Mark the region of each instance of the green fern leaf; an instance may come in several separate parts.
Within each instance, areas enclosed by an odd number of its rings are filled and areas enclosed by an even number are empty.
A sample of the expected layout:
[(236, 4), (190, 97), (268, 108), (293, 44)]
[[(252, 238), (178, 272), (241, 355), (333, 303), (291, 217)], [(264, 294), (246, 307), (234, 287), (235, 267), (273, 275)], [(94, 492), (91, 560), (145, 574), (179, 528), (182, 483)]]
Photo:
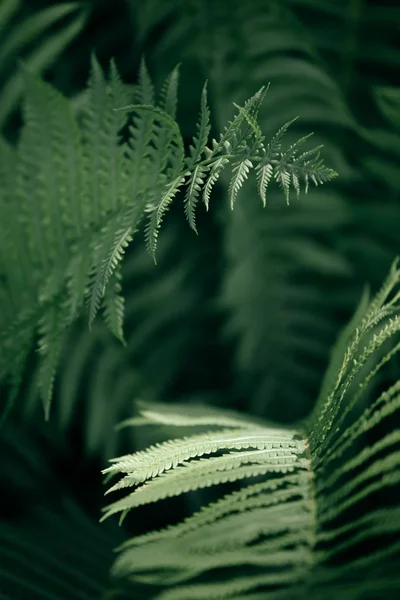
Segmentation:
[(124, 309), (124, 298), (120, 295), (122, 288), (121, 283), (122, 275), (119, 268), (113, 272), (112, 278), (103, 299), (103, 306), (105, 322), (113, 335), (126, 347), (126, 344), (123, 333)]
[(168, 184), (160, 200), (156, 206), (151, 206), (147, 209), (150, 214), (145, 233), (147, 249), (156, 263), (155, 255), (159, 230), (163, 219), (174, 197), (185, 182), (185, 176), (179, 176), (169, 184)]
[[(127, 110), (146, 113), (150, 115), (155, 120), (157, 120), (165, 126), (164, 131), (167, 131), (169, 135), (160, 149), (163, 154), (170, 150), (172, 156), (169, 157), (173, 165), (171, 176), (176, 175), (182, 168), (184, 156), (184, 146), (182, 136), (178, 125), (174, 119), (166, 112), (152, 105), (133, 104), (131, 105), (123, 106), (118, 110)], [(167, 156), (162, 156), (163, 161)], [(163, 171), (162, 166), (160, 171)]]
[(119, 132), (125, 121), (124, 114), (114, 109), (127, 103), (127, 91), (121, 82), (114, 63), (110, 66), (110, 79), (108, 83), (96, 58), (92, 55), (92, 66), (88, 89), (86, 108), (84, 114), (84, 151), (85, 173), (85, 195), (91, 199), (85, 203), (92, 207), (86, 218), (90, 221), (97, 223), (104, 218), (110, 209), (116, 209), (126, 200), (124, 192), (123, 155), (123, 148), (119, 143)]
[(149, 74), (147, 68), (144, 58), (143, 57), (140, 64), (139, 75), (139, 87), (140, 103), (146, 105), (155, 105), (155, 98), (154, 87)]
[[(92, 242), (92, 253), (89, 280), (89, 293), (88, 297), (89, 317), (88, 325), (90, 330), (100, 307), (105, 291), (105, 285), (104, 287), (101, 267), (103, 263), (105, 250), (112, 244), (113, 230), (110, 226), (108, 229), (103, 228), (101, 232), (103, 235)], [(115, 229), (115, 220), (112, 224)]]
[(207, 211), (209, 208), (209, 203), (212, 189), (219, 178), (222, 171), (229, 163), (229, 159), (225, 157), (221, 157), (216, 160), (213, 164), (211, 168), (210, 173), (204, 188), (203, 195), (203, 200)]
[(167, 78), (161, 90), (159, 103), (160, 107), (164, 112), (168, 114), (174, 119), (176, 118), (177, 102), (177, 92), (179, 80), (179, 64), (171, 73)]
[(44, 314), (39, 325), (39, 344), (38, 349), (41, 359), (38, 376), (38, 383), (42, 397), (46, 421), (48, 418), (49, 420), (52, 395), (56, 371), (62, 348), (63, 340), (63, 331), (61, 327), (63, 316), (59, 308), (55, 306), (51, 306)]
[[(244, 104), (243, 110), (239, 107), (239, 112), (229, 124), (221, 135), (219, 143), (214, 147), (214, 153), (222, 148), (227, 143), (231, 144), (234, 149), (239, 148), (243, 141), (248, 139), (250, 133), (254, 133), (254, 123), (256, 120), (263, 101), (269, 88), (262, 87), (248, 100)], [(248, 125), (242, 129), (243, 123)]]
[[(25, 105), (25, 117), (27, 125), (23, 132), (20, 144), (20, 155), (18, 179), (22, 218), (25, 225), (34, 262), (38, 262), (42, 269), (48, 268), (65, 253), (63, 241), (66, 234), (59, 205), (59, 200), (57, 192), (57, 176), (60, 170), (57, 160), (57, 150), (54, 127), (59, 117), (61, 122), (64, 118), (63, 110), (65, 103), (57, 92), (48, 85), (37, 80), (33, 75), (25, 71), (25, 78), (27, 89), (27, 95)], [(30, 221), (32, 227), (27, 227)], [(35, 154), (31, 151), (35, 147)], [(59, 104), (63, 105), (62, 109)]]
[(114, 240), (114, 242), (107, 258), (103, 263), (102, 268), (102, 285), (105, 287), (116, 268), (121, 262), (127, 248), (133, 238), (133, 233), (131, 228), (121, 230), (117, 231)]
[(299, 117), (296, 117), (291, 120), (285, 123), (276, 133), (268, 144), (267, 148), (268, 158), (274, 157), (281, 151), (283, 139), (291, 125), (298, 120)]
[(185, 197), (185, 214), (191, 228), (197, 233), (195, 217), (195, 211), (200, 192), (201, 192), (208, 168), (197, 164), (190, 176)]
[(88, 292), (90, 283), (89, 276), (90, 270), (92, 266), (92, 260), (91, 253), (87, 252), (83, 252), (79, 246), (75, 245), (71, 247), (71, 255), (65, 274), (67, 282), (68, 297), (70, 320), (74, 321), (77, 317), (83, 305), (86, 296)]
[[(257, 142), (262, 142), (264, 138), (262, 131), (257, 121), (258, 113), (261, 106), (262, 99), (260, 100), (258, 105), (250, 111), (234, 103), (233, 104), (239, 111), (243, 116), (247, 122), (254, 134)], [(265, 90), (265, 94), (266, 94), (268, 90)]]
[(245, 179), (247, 179), (250, 169), (253, 168), (253, 163), (247, 158), (242, 161), (234, 165), (232, 169), (233, 173), (233, 176), (230, 183), (228, 194), (231, 209), (233, 210), (237, 195), (244, 182)]
[(265, 164), (259, 163), (256, 168), (258, 184), (258, 189), (259, 195), (263, 203), (264, 209), (266, 206), (266, 195), (268, 187), (273, 175), (273, 166), (269, 163)]
[(194, 167), (201, 159), (202, 154), (205, 152), (211, 127), (210, 122), (210, 111), (207, 102), (207, 81), (203, 88), (201, 98), (200, 114), (196, 129), (196, 135), (193, 139), (193, 144), (189, 146), (190, 157), (186, 158), (186, 163), (189, 169)]

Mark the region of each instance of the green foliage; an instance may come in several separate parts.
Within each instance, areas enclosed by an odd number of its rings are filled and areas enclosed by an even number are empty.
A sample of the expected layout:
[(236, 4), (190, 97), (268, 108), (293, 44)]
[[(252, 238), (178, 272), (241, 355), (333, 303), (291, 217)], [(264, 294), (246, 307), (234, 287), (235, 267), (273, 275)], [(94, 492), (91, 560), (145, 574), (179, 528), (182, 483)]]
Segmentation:
[[(82, 312), (85, 302), (88, 307), (90, 329), (102, 304), (105, 320), (114, 335), (123, 342), (124, 301), (121, 296), (120, 271), (121, 260), (145, 213), (149, 214), (145, 232), (148, 250), (154, 256), (161, 222), (174, 197), (183, 185), (187, 185), (186, 213), (194, 226), (194, 201), (203, 188), (206, 204), (223, 165), (233, 167), (229, 192), (231, 208), (253, 162), (259, 170), (269, 167), (287, 197), (292, 184), (299, 193), (299, 181), (303, 180), (307, 189), (309, 179), (318, 184), (333, 178), (337, 173), (323, 165), (318, 156), (319, 148), (298, 154), (297, 149), (304, 139), (281, 153), (278, 142), (287, 126), (281, 130), (266, 150), (256, 118), (266, 92), (263, 88), (247, 101), (225, 128), (218, 141), (213, 139), (210, 147), (206, 146), (209, 127), (209, 112), (204, 88), (198, 130), (188, 158), (184, 161), (184, 143), (175, 118), (178, 70), (170, 75), (162, 89), (160, 105), (154, 105), (153, 86), (143, 61), (136, 96), (137, 103), (126, 106), (127, 93), (112, 62), (108, 81), (94, 57), (85, 104), (79, 122), (67, 100), (56, 90), (26, 72), (25, 123), (16, 155), (3, 140), (5, 153), (15, 165), (15, 186), (7, 169), (3, 176), (2, 211), (12, 223), (15, 235), (1, 239), (2, 273), (11, 291), (5, 301), (8, 312), (0, 334), (4, 350), (2, 371), (11, 370), (11, 381), (17, 381), (24, 363), (19, 340), (11, 335), (14, 330), (28, 340), (22, 351), (29, 352), (28, 342), (35, 333), (38, 322), (40, 359), (38, 382), (48, 418), (56, 371), (67, 330)], [(120, 131), (126, 120), (122, 109), (134, 112), (127, 141), (120, 140)], [(21, 207), (20, 214), (9, 209), (17, 199)], [(25, 270), (16, 268), (15, 260), (26, 266)]]
[[(370, 302), (366, 292), (350, 325), (342, 333), (321, 386), (333, 340), (354, 309), (366, 280), (375, 291), (400, 245), (398, 98), (398, 7), (384, 2), (276, 0), (126, 0), (111, 2), (53, 3), (48, 0), (1, 0), (0, 5), (0, 122), (7, 140), (20, 140), (19, 147), (0, 142), (0, 221), (0, 378), (11, 385), (0, 388), (0, 413), (4, 417), (18, 395), (18, 404), (0, 434), (0, 477), (3, 484), (0, 515), (0, 595), (4, 600), (79, 597), (106, 600), (188, 596), (209, 598), (211, 588), (220, 597), (256, 599), (267, 598), (388, 599), (398, 596), (398, 474), (398, 340), (391, 336), (381, 345), (381, 324), (389, 335), (398, 325), (364, 320)], [(213, 136), (238, 116), (259, 158), (276, 160), (311, 131), (340, 179), (285, 206), (288, 176), (243, 152), (237, 161), (223, 149), (211, 170), (206, 164)], [(115, 517), (95, 526), (101, 502), (100, 466), (106, 459), (139, 450), (139, 469), (121, 474), (127, 486), (145, 475), (158, 484), (131, 503), (166, 495), (166, 500), (138, 507), (114, 535)], [(302, 432), (276, 453), (289, 453), (297, 465), (291, 473), (274, 473), (265, 437), (281, 430)], [(19, 137), (19, 101), (24, 85), (28, 88), (27, 117), (40, 113), (41, 124)], [(187, 481), (191, 488), (231, 476), (223, 488), (226, 499), (215, 502), (221, 488), (211, 485), (177, 497), (191, 466), (198, 477)], [(69, 98), (67, 104), (47, 87), (46, 104), (41, 106), (40, 83), (24, 71), (40, 72)], [(256, 119), (244, 109), (245, 101), (269, 81), (271, 86)], [(112, 547), (131, 535), (115, 564), (114, 585), (107, 582)], [(130, 243), (143, 234), (151, 251), (157, 246), (157, 270), (142, 243)], [(122, 84), (113, 64), (107, 78), (102, 71), (113, 55), (127, 85)], [(242, 480), (243, 472), (269, 466), (266, 474)], [(89, 89), (83, 90), (93, 51), (103, 68), (93, 60)], [(145, 397), (138, 416), (131, 417), (132, 400)], [(48, 415), (52, 395), (51, 423), (43, 423), (40, 394)], [(282, 149), (274, 134), (288, 124)], [(143, 63), (135, 75), (143, 53), (154, 78), (153, 84)], [(311, 411), (318, 395), (318, 406), (307, 421), (292, 425)], [(297, 177), (290, 177), (291, 197), (298, 192)], [(136, 486), (112, 493), (120, 501)], [(172, 176), (180, 161), (183, 181)], [(68, 106), (68, 117), (59, 119), (61, 105)], [(180, 73), (179, 111), (175, 98)], [(65, 451), (61, 461), (56, 457), (61, 443)], [(131, 103), (136, 110), (114, 111)], [(168, 454), (174, 467), (164, 471)], [(243, 409), (239, 414), (216, 406)], [(245, 448), (250, 431), (254, 446)], [(158, 227), (169, 211), (161, 235)]]
[[(222, 208), (218, 214), (221, 268), (216, 273), (221, 286), (216, 295), (216, 303), (224, 312), (224, 326), (221, 332), (232, 364), (232, 385), (228, 395), (258, 414), (289, 421), (306, 415), (313, 405), (337, 330), (350, 318), (365, 280), (375, 289), (398, 251), (398, 230), (400, 226), (398, 162), (399, 135), (379, 113), (374, 88), (395, 83), (400, 56), (397, 40), (398, 9), (385, 3), (359, 3), (348, 0), (332, 3), (298, 0), (271, 1), (253, 0), (171, 2), (136, 0), (130, 3), (139, 38), (151, 65), (162, 75), (179, 59), (194, 84), (186, 89), (187, 110), (182, 113), (182, 130), (191, 132), (198, 72), (207, 77), (210, 102), (217, 127), (222, 127), (231, 111), (232, 97), (240, 104), (254, 91), (270, 81), (268, 105), (260, 111), (259, 124), (268, 139), (297, 113), (300, 117), (286, 134), (290, 144), (313, 130), (318, 144), (322, 143), (327, 162), (340, 173), (340, 179), (328, 188), (319, 188), (286, 211), (274, 187), (268, 190), (268, 209), (264, 214), (252, 198), (258, 194), (251, 180), (243, 193), (248, 200), (240, 203), (229, 219)], [(222, 171), (219, 181), (222, 196), (227, 195), (229, 180)], [(269, 168), (264, 169), (256, 181), (262, 189), (268, 182)], [(199, 241), (201, 246), (207, 245), (207, 230)]]
[[(193, 428), (201, 428), (203, 432), (165, 441), (138, 452), (113, 459), (104, 473), (122, 476), (107, 492), (133, 487), (134, 491), (109, 505), (103, 518), (120, 512), (123, 518), (131, 509), (219, 484), (245, 480), (242, 487), (209, 504), (178, 524), (132, 538), (122, 545), (112, 573), (118, 578), (133, 577), (139, 581), (160, 585), (161, 591), (155, 597), (162, 599), (239, 598), (313, 598), (341, 596), (352, 599), (368, 597), (361, 581), (368, 575), (368, 588), (388, 597), (398, 588), (400, 581), (396, 567), (400, 521), (398, 509), (384, 498), (399, 481), (399, 430), (389, 430), (389, 424), (400, 415), (399, 382), (377, 396), (374, 402), (363, 408), (363, 398), (380, 368), (400, 350), (399, 341), (394, 347), (387, 344), (400, 332), (400, 271), (395, 263), (385, 284), (369, 304), (363, 299), (353, 320), (333, 350), (331, 365), (313, 413), (302, 423), (290, 429), (265, 424), (260, 420), (245, 420), (239, 415), (201, 408), (148, 406), (126, 425), (165, 425), (183, 428), (184, 433)], [(364, 556), (359, 544), (368, 544), (369, 554)], [(371, 356), (380, 358), (371, 370)], [(255, 483), (246, 483), (249, 478), (258, 478)]]

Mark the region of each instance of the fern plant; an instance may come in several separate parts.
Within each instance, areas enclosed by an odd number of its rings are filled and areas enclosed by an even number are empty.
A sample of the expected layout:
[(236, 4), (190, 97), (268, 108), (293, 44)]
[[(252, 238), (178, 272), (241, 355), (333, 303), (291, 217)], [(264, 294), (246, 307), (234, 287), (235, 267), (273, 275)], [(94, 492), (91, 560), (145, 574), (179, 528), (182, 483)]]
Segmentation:
[[(108, 225), (111, 238), (115, 222), (122, 218), (110, 197), (130, 201), (133, 178), (125, 166), (132, 157), (137, 120), (148, 115), (152, 139), (148, 145), (148, 163), (140, 167), (141, 153), (136, 154), (135, 172), (146, 178), (149, 171), (167, 191), (172, 161), (146, 168), (156, 158), (161, 133), (168, 137), (167, 121), (154, 107), (165, 111), (167, 103), (175, 112), (167, 84), (155, 103), (132, 109), (133, 116), (124, 119), (117, 152), (114, 145), (101, 144), (108, 137), (108, 128), (92, 124), (111, 123), (111, 108), (131, 102), (142, 104), (141, 84), (132, 99), (129, 87), (120, 85), (124, 97), (118, 103), (111, 99), (113, 78), (97, 77), (95, 64), (88, 92), (71, 104), (79, 157), (76, 158), (78, 176), (74, 184), (74, 155), (59, 134), (63, 121), (59, 111), (51, 125), (43, 127), (45, 146), (55, 132), (53, 148), (62, 146), (66, 153), (40, 153), (43, 160), (27, 164), (28, 142), (20, 179), (26, 179), (22, 195), (30, 200), (34, 222), (52, 240), (46, 247), (52, 254), (45, 269), (35, 264), (37, 279), (27, 288), (32, 258), (23, 237), (28, 232), (31, 218), (21, 214), (21, 229), (7, 227), (15, 224), (12, 203), (20, 203), (21, 193), (2, 191), (9, 205), (0, 209), (0, 227), (7, 236), (0, 252), (0, 311), (5, 335), (0, 346), (2, 373), (11, 377), (15, 394), (22, 378), (21, 396), (36, 409), (37, 390), (25, 390), (31, 348), (38, 328), (35, 319), (43, 316), (40, 325), (44, 358), (53, 370), (60, 363), (58, 385), (50, 395), (59, 395), (50, 427), (31, 418), (18, 434), (12, 420), (0, 434), (9, 437), (30, 467), (35, 461), (38, 442), (29, 445), (27, 430), (44, 429), (56, 433), (48, 455), (37, 461), (37, 470), (17, 476), (12, 451), (7, 448), (0, 468), (14, 510), (12, 483), (17, 483), (20, 516), (8, 522), (7, 510), (0, 517), (0, 595), (4, 600), (28, 594), (30, 598), (98, 598), (105, 587), (110, 541), (75, 511), (54, 511), (54, 497), (60, 496), (57, 474), (65, 475), (64, 466), (44, 478), (46, 462), (54, 463), (54, 450), (60, 442), (57, 419), (64, 425), (75, 410), (78, 434), (67, 448), (71, 463), (84, 465), (85, 449), (107, 456), (116, 451), (115, 435), (109, 435), (114, 422), (126, 416), (133, 395), (170, 399), (175, 395), (188, 404), (198, 395), (204, 402), (235, 405), (239, 395), (253, 414), (303, 414), (315, 399), (309, 381), (318, 382), (339, 313), (342, 320), (352, 305), (358, 285), (368, 277), (374, 284), (380, 279), (383, 265), (398, 251), (398, 178), (395, 157), (398, 156), (398, 134), (387, 129), (369, 131), (355, 121), (375, 122), (370, 86), (388, 80), (399, 59), (394, 42), (396, 8), (343, 0), (334, 7), (311, 0), (193, 1), (125, 0), (132, 14), (130, 39), (121, 39), (129, 30), (124, 12), (109, 8), (106, 28), (101, 28), (100, 41), (93, 35), (93, 24), (84, 33), (91, 36), (78, 50), (79, 65), (72, 50), (54, 68), (55, 84), (71, 92), (81, 80), (80, 64), (85, 71), (89, 55), (85, 52), (89, 46), (108, 58), (124, 48), (118, 64), (127, 74), (135, 63), (135, 56), (145, 50), (158, 82), (176, 62), (189, 59), (184, 111), (179, 114), (181, 137), (186, 141), (193, 131), (192, 105), (197, 102), (197, 77), (207, 77), (214, 126), (219, 130), (231, 115), (231, 97), (240, 103), (267, 81), (273, 81), (267, 109), (256, 121), (264, 133), (278, 129), (281, 123), (300, 113), (301, 119), (285, 134), (287, 145), (311, 130), (317, 130), (317, 143), (323, 142), (329, 163), (341, 172), (340, 189), (318, 190), (288, 210), (274, 189), (268, 190), (268, 211), (249, 197), (266, 185), (260, 168), (232, 215), (219, 203), (217, 254), (209, 232), (195, 244), (203, 261), (194, 260), (172, 214), (158, 249), (165, 263), (172, 263), (161, 273), (132, 248), (123, 272), (117, 249), (115, 269), (101, 291), (101, 306), (109, 326), (118, 337), (113, 340), (98, 321), (81, 331), (84, 319), (60, 328), (66, 332), (59, 343), (58, 317), (71, 299), (71, 282), (85, 292), (73, 301), (73, 315), (90, 316), (92, 292), (102, 275)], [(259, 489), (242, 495), (243, 506), (236, 492), (215, 512), (215, 526), (222, 520), (228, 528), (242, 509), (245, 518), (244, 530), (256, 508), (269, 508), (265, 493), (270, 483), (276, 510), (263, 513), (277, 521), (280, 514), (287, 525), (284, 548), (279, 530), (274, 537), (243, 531), (242, 548), (258, 551), (263, 541), (270, 552), (279, 548), (275, 563), (284, 562), (282, 550), (288, 550), (287, 564), (271, 564), (265, 557), (230, 555), (231, 567), (220, 567), (216, 556), (211, 573), (204, 559), (205, 540), (193, 535), (197, 520), (169, 544), (156, 532), (150, 536), (158, 543), (144, 546), (145, 556), (133, 571), (127, 553), (117, 588), (126, 578), (134, 580), (134, 589), (122, 597), (152, 598), (160, 586), (161, 568), (170, 590), (165, 593), (185, 598), (213, 593), (223, 597), (318, 597), (375, 598), (396, 596), (393, 536), (397, 536), (398, 489), (395, 471), (388, 471), (389, 461), (396, 461), (397, 430), (387, 437), (399, 412), (391, 402), (398, 392), (396, 386), (379, 400), (383, 388), (378, 374), (387, 371), (385, 360), (396, 352), (396, 342), (389, 340), (377, 348), (345, 393), (343, 384), (343, 402), (347, 396), (353, 409), (339, 409), (338, 430), (328, 428), (327, 441), (320, 444), (328, 457), (326, 470), (304, 446), (295, 446), (319, 427), (323, 439), (323, 427), (331, 421), (329, 402), (319, 424), (310, 419), (280, 434), (285, 439), (289, 431), (288, 454), (305, 460), (305, 471), (298, 461), (288, 475), (270, 471), (258, 477)], [(3, 0), (0, 7), (0, 34), (11, 24), (11, 33), (0, 37), (0, 84), (4, 90), (0, 116), (5, 118), (19, 98), (21, 77), (10, 74), (17, 56), (23, 56), (25, 66), (42, 71), (82, 27), (85, 15), (78, 4), (52, 5), (20, 25), (22, 0)], [(173, 439), (181, 427), (207, 433), (213, 458), (252, 451), (251, 463), (244, 456), (240, 466), (265, 466), (253, 453), (268, 450), (262, 446), (238, 450), (252, 427), (260, 430), (264, 442), (279, 426), (206, 408), (145, 406), (139, 419), (128, 420), (122, 425), (159, 423)], [(187, 172), (180, 194), (192, 229), (205, 229), (195, 221), (195, 205), (205, 192), (207, 173), (195, 159), (197, 139), (181, 168)], [(90, 213), (84, 235), (51, 236), (53, 216), (59, 212), (67, 230), (73, 227), (65, 199), (79, 199), (73, 206)], [(306, 568), (299, 558), (303, 537), (282, 506), (299, 507), (302, 499), (318, 526), (305, 527), (311, 538), (304, 546), (312, 564)], [(217, 182), (216, 196), (229, 192), (234, 200), (238, 189), (232, 174), (242, 179), (259, 161), (246, 162), (229, 176), (225, 167)], [(226, 551), (237, 547), (220, 524), (221, 547), (210, 534), (211, 527), (200, 529), (228, 563)], [(230, 349), (222, 357), (219, 346), (222, 318), (214, 328), (215, 308), (224, 307)], [(1, 149), (3, 180), (12, 182), (17, 160), (6, 144)], [(154, 430), (124, 427), (131, 449), (144, 446)], [(391, 121), (396, 98), (384, 89), (376, 95), (376, 104)], [(337, 491), (350, 495), (355, 504), (339, 508), (326, 525), (323, 512), (333, 515), (324, 498), (333, 504), (338, 499)], [(364, 437), (355, 429), (360, 415), (373, 425), (365, 408), (372, 401), (371, 413), (377, 422)], [(194, 548), (201, 560), (199, 574), (181, 567), (193, 563), (182, 550)], [(335, 359), (326, 379), (320, 398), (337, 400), (328, 388), (338, 366)], [(153, 223), (157, 197), (139, 198)], [(223, 290), (210, 293), (198, 271), (205, 271)], [(46, 315), (21, 311), (40, 296)], [(223, 372), (223, 390), (213, 388), (209, 371)], [(170, 386), (176, 372), (187, 370), (184, 388)], [(157, 556), (157, 549), (163, 547), (172, 555), (166, 570)], [(47, 381), (43, 363), (35, 378), (43, 395)], [(183, 245), (182, 262), (167, 254), (165, 241), (179, 251)], [(319, 482), (319, 491), (295, 479), (302, 470), (306, 478)], [(362, 394), (353, 394), (368, 370), (373, 373)], [(188, 499), (198, 505), (210, 490), (196, 490)], [(53, 240), (62, 240), (66, 259), (59, 260), (59, 248), (52, 252)], [(224, 431), (236, 437), (214, 452)], [(3, 269), (1, 261), (26, 271), (17, 279), (11, 269)], [(103, 591), (102, 600), (120, 597), (115, 589)], [(229, 359), (236, 354), (235, 372), (224, 368)], [(298, 580), (289, 566), (292, 555), (299, 570)], [(354, 460), (367, 443), (375, 449)], [(137, 382), (149, 374), (151, 389)], [(40, 149), (38, 130), (29, 139)], [(212, 320), (199, 319), (199, 313), (210, 311)], [(125, 306), (121, 303), (121, 274), (123, 274)], [(359, 478), (362, 467), (354, 462), (365, 462), (367, 474)], [(158, 502), (151, 517), (160, 522)], [(289, 496), (292, 484), (300, 492), (298, 497)], [(123, 249), (131, 236), (122, 230)], [(54, 36), (46, 30), (62, 22)], [(157, 456), (154, 460), (154, 474), (161, 468)], [(341, 440), (344, 446), (344, 455), (335, 450)], [(376, 70), (365, 69), (366, 56)], [(54, 213), (49, 215), (50, 197), (54, 199)], [(175, 552), (183, 557), (175, 570)], [(43, 504), (31, 510), (38, 495)], [(387, 418), (379, 407), (390, 405)], [(202, 452), (198, 437), (193, 452)], [(354, 146), (355, 136), (362, 136), (362, 144)], [(97, 200), (104, 218), (97, 219)], [(124, 336), (120, 308), (125, 310)], [(197, 588), (187, 590), (191, 576)], [(220, 587), (210, 587), (211, 580), (220, 581)], [(228, 483), (229, 491), (243, 480)], [(133, 214), (132, 229), (141, 210)], [(65, 180), (72, 181), (66, 196)], [(35, 182), (32, 198), (28, 183)], [(371, 334), (378, 333), (379, 325), (373, 325)], [(111, 182), (121, 183), (116, 193)], [(16, 240), (23, 240), (19, 255)], [(90, 480), (90, 493), (98, 491)], [(281, 478), (293, 474), (293, 482)], [(126, 543), (126, 551), (138, 541)], [(45, 109), (47, 124), (51, 111)], [(339, 347), (345, 348), (347, 334)]]
[[(400, 514), (393, 495), (387, 493), (399, 486), (399, 428), (392, 425), (398, 420), (400, 407), (399, 382), (378, 394), (375, 400), (365, 406), (363, 400), (377, 373), (400, 349), (400, 271), (396, 260), (384, 285), (370, 302), (365, 292), (354, 317), (337, 342), (314, 410), (308, 419), (291, 428), (276, 426), (231, 412), (202, 407), (148, 405), (141, 408), (140, 415), (125, 422), (125, 426), (155, 424), (182, 428), (184, 436), (153, 445), (146, 450), (115, 458), (103, 473), (122, 476), (107, 492), (135, 487), (134, 491), (107, 506), (103, 519), (120, 512), (122, 520), (130, 510), (171, 497), (228, 482), (243, 482), (242, 486), (203, 508), (178, 524), (132, 538), (121, 546), (113, 570), (115, 576), (160, 586), (161, 592), (155, 595), (159, 600), (229, 598), (259, 599), (264, 598), (394, 598), (400, 584), (397, 564), (399, 549)], [(194, 428), (201, 433), (186, 435)]]
[[(291, 186), (299, 194), (301, 181), (307, 190), (310, 181), (317, 185), (333, 178), (336, 172), (324, 165), (319, 156), (319, 147), (302, 151), (308, 135), (282, 150), (282, 139), (291, 123), (285, 123), (267, 145), (257, 121), (258, 112), (267, 90), (263, 87), (241, 107), (217, 140), (213, 138), (209, 146), (210, 117), (205, 86), (203, 90), (197, 133), (186, 157), (184, 143), (175, 117), (178, 77), (177, 68), (168, 76), (156, 103), (153, 85), (143, 62), (133, 105), (129, 105), (127, 93), (112, 62), (108, 81), (94, 57), (86, 102), (79, 120), (68, 102), (61, 94), (26, 71), (24, 75), (26, 83), (25, 123), (17, 151), (2, 140), (1, 189), (1, 222), (9, 224), (1, 239), (2, 276), (7, 285), (2, 288), (1, 357), (0, 374), (9, 376), (13, 390), (8, 403), (9, 408), (19, 388), (26, 359), (37, 329), (39, 334), (39, 355), (38, 384), (48, 418), (56, 370), (68, 328), (87, 307), (90, 328), (101, 306), (110, 331), (124, 344), (123, 325), (124, 302), (121, 292), (121, 259), (146, 214), (145, 236), (148, 249), (154, 257), (161, 223), (173, 199), (181, 189), (186, 189), (184, 201), (186, 217), (195, 230), (195, 207), (201, 193), (208, 208), (212, 188), (228, 165), (232, 171), (229, 194), (231, 208), (251, 168), (256, 171), (261, 199), (265, 202), (267, 188), (271, 178), (279, 183), (288, 203)], [(120, 131), (126, 124), (126, 110), (134, 113), (128, 124), (127, 139), (121, 139)], [(13, 208), (16, 202), (21, 208), (17, 214)]]

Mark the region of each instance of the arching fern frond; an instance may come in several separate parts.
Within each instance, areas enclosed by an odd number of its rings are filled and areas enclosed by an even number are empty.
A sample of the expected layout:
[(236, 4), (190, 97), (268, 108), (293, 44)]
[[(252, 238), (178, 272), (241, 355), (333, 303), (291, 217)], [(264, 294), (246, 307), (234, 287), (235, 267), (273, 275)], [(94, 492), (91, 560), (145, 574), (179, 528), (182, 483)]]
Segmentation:
[[(233, 171), (230, 197), (232, 206), (251, 165), (265, 165), (268, 154), (256, 119), (267, 89), (263, 87), (242, 106), (217, 139), (207, 146), (210, 124), (205, 87), (202, 92), (200, 117), (195, 138), (186, 160), (182, 135), (175, 119), (178, 71), (174, 71), (165, 83), (157, 106), (153, 86), (143, 60), (133, 105), (127, 105), (128, 95), (115, 66), (111, 62), (109, 77), (104, 74), (96, 58), (92, 57), (91, 73), (80, 120), (70, 104), (58, 91), (26, 71), (25, 121), (16, 157), (16, 187), (11, 186), (7, 169), (2, 169), (3, 209), (15, 223), (9, 228), (17, 234), (17, 241), (6, 235), (1, 237), (0, 256), (5, 257), (3, 274), (16, 300), (1, 339), (9, 338), (9, 322), (24, 320), (26, 311), (35, 315), (42, 328), (41, 354), (47, 361), (40, 368), (44, 401), (49, 408), (57, 362), (65, 331), (81, 314), (86, 303), (88, 308), (90, 329), (102, 304), (107, 324), (122, 341), (123, 306), (117, 269), (144, 215), (149, 215), (145, 231), (147, 247), (154, 257), (161, 222), (173, 199), (183, 187), (187, 186), (185, 211), (191, 225), (195, 227), (195, 206), (201, 193), (208, 208), (211, 190), (223, 168), (231, 165)], [(333, 178), (337, 173), (311, 158), (316, 151), (297, 157), (293, 146), (285, 153), (270, 156), (275, 178), (283, 185), (286, 196), (292, 183), (297, 191), (300, 178), (321, 182)], [(14, 340), (7, 340), (5, 360), (12, 365), (18, 353), (11, 348)], [(134, 114), (128, 124), (128, 139), (121, 139), (120, 131), (126, 122), (126, 109)], [(13, 259), (6, 259), (17, 252), (22, 269), (13, 269)], [(10, 211), (16, 200), (21, 208), (20, 213)], [(34, 318), (32, 328), (27, 338), (35, 332)], [(5, 300), (8, 313), (11, 309), (9, 300)]]
[[(133, 508), (213, 485), (243, 480), (243, 487), (206, 506), (183, 521), (160, 531), (149, 532), (125, 542), (113, 567), (114, 577), (127, 578), (160, 586), (159, 599), (242, 598), (320, 598), (333, 589), (337, 595), (347, 586), (352, 592), (346, 598), (363, 598), (363, 581), (367, 579), (370, 587), (391, 597), (400, 584), (396, 566), (400, 521), (398, 508), (378, 492), (400, 487), (399, 431), (391, 425), (400, 412), (399, 381), (370, 405), (362, 405), (372, 379), (367, 360), (385, 346), (385, 356), (392, 357), (400, 346), (388, 347), (383, 345), (400, 332), (400, 273), (395, 263), (385, 284), (368, 305), (363, 300), (354, 320), (339, 340), (318, 402), (311, 416), (293, 429), (269, 426), (260, 421), (253, 424), (212, 412), (201, 417), (196, 409), (166, 409), (164, 418), (161, 409), (142, 408), (143, 423), (166, 424), (187, 428), (196, 425), (204, 429), (201, 433), (160, 443), (145, 450), (115, 459), (105, 473), (122, 475), (109, 491), (135, 486), (135, 491), (106, 507), (104, 518), (118, 512), (124, 517)], [(369, 543), (369, 557), (364, 557), (359, 544)], [(352, 520), (347, 519), (350, 509), (355, 516)], [(217, 427), (207, 430), (207, 422)], [(139, 418), (130, 423), (140, 425)]]

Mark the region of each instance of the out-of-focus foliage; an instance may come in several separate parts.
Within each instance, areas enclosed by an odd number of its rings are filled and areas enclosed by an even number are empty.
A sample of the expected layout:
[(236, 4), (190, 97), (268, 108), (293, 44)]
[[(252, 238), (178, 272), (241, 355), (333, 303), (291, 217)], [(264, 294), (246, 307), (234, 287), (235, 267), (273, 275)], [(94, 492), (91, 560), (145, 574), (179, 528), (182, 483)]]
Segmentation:
[(87, 19), (87, 10), (83, 4), (78, 2), (60, 3), (46, 7), (41, 10), (28, 12), (22, 0), (3, 0), (0, 9), (0, 77), (1, 102), (0, 107), (0, 130), (16, 106), (21, 97), (23, 86), (21, 74), (16, 69), (16, 62), (22, 60), (26, 67), (38, 73), (43, 71), (53, 64), (55, 60), (81, 32)]

